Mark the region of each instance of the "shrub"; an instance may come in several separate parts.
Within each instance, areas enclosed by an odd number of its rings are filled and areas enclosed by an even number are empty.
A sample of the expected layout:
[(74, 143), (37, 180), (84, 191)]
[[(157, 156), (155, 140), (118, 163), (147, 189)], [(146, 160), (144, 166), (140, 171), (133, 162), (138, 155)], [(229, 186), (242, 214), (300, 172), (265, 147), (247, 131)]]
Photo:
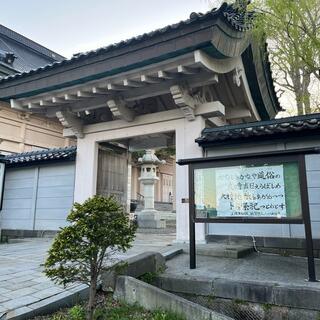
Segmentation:
[(136, 227), (130, 223), (128, 215), (124, 211), (122, 206), (112, 197), (95, 196), (86, 200), (83, 204), (75, 203), (70, 213), (67, 218), (69, 225), (61, 229), (54, 241), (48, 253), (48, 257), (45, 263), (45, 274), (54, 281), (65, 286), (71, 283), (86, 283), (89, 287), (89, 297), (87, 319), (92, 320), (95, 306), (95, 300), (98, 280), (103, 270), (110, 270), (113, 266), (116, 252), (124, 252), (129, 249), (134, 238)]

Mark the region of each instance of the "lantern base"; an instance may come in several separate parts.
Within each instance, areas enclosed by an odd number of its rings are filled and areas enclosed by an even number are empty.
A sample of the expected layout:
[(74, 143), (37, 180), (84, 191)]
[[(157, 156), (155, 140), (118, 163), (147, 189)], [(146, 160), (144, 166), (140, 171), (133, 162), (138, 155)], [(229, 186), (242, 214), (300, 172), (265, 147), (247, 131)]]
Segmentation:
[(150, 229), (162, 229), (166, 228), (166, 221), (161, 219), (160, 218), (159, 211), (150, 209), (151, 210), (144, 210), (138, 213), (137, 222), (138, 220), (138, 226), (139, 228)]

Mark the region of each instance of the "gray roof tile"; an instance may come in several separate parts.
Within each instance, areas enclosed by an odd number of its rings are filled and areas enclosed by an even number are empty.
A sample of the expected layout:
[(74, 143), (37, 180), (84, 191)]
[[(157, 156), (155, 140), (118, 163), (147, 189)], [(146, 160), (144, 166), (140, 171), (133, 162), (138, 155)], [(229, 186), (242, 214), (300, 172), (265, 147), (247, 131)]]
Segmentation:
[(13, 73), (22, 73), (47, 65), (56, 61), (61, 61), (64, 57), (42, 46), (41, 45), (2, 25), (0, 25), (0, 51), (4, 53), (13, 53), (15, 56), (14, 63), (5, 66), (16, 71)]
[(269, 138), (271, 139), (276, 136), (287, 135), (298, 133), (302, 134), (311, 132), (320, 134), (320, 113), (315, 113), (315, 114), (277, 119), (247, 123), (243, 124), (225, 126), (214, 128), (207, 128), (203, 130), (201, 136), (195, 141), (201, 146), (207, 146), (224, 143), (230, 143), (240, 141), (249, 141), (253, 138), (258, 139)]
[(13, 166), (23, 164), (43, 162), (55, 160), (74, 160), (76, 155), (77, 148), (74, 146), (63, 148), (58, 148), (28, 152), (20, 153), (15, 154), (6, 156), (2, 159), (10, 166)]

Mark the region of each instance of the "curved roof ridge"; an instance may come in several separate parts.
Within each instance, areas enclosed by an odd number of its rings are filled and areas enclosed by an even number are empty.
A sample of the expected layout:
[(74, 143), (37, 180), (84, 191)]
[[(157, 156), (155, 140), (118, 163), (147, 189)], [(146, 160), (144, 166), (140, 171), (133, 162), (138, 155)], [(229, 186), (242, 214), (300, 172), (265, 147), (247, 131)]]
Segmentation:
[(187, 25), (207, 20), (219, 15), (232, 27), (239, 32), (244, 32), (250, 29), (251, 27), (250, 23), (246, 25), (246, 21), (251, 21), (244, 18), (244, 14), (240, 11), (232, 4), (230, 5), (224, 2), (219, 8), (215, 8), (205, 13), (199, 13), (191, 12), (189, 19), (183, 20), (174, 24), (169, 25), (125, 40), (89, 51), (76, 54), (70, 58), (54, 62), (45, 66), (34, 69), (27, 72), (18, 73), (13, 75), (9, 75), (0, 79), (0, 84), (11, 80), (24, 77), (36, 73), (52, 69), (59, 66), (71, 64), (71, 63), (94, 56), (107, 53), (113, 50), (118, 49), (130, 44), (137, 43), (150, 39), (154, 37), (180, 28)]

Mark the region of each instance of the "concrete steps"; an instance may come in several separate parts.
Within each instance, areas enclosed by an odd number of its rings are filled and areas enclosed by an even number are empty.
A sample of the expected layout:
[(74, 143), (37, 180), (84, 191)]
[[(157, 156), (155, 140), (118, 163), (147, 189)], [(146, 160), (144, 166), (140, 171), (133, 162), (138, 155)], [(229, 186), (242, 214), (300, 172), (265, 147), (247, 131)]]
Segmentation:
[[(154, 205), (156, 210), (161, 211), (172, 212), (173, 210), (173, 204), (168, 202), (159, 202), (155, 201)], [(135, 212), (140, 211), (143, 209), (143, 201), (139, 200), (141, 201), (138, 201), (138, 204)]]
[[(210, 244), (200, 244), (196, 245), (196, 254), (199, 255), (217, 257), (230, 258), (237, 259), (242, 258), (254, 252), (254, 248), (249, 246), (232, 245), (216, 244), (208, 243)], [(183, 249), (185, 253), (189, 253), (189, 246), (184, 245)]]

